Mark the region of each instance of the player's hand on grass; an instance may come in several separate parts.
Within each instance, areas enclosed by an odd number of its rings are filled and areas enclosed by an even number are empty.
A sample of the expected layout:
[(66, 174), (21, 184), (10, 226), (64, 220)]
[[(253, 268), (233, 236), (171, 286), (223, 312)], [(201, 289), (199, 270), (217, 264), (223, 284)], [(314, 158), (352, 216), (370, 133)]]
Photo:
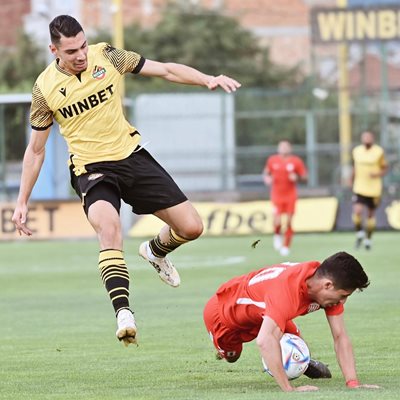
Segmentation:
[(350, 380), (346, 382), (346, 386), (351, 389), (365, 388), (368, 389), (378, 389), (381, 387), (377, 385), (366, 384), (362, 384), (357, 380)]
[(220, 76), (213, 77), (207, 84), (208, 89), (213, 90), (215, 90), (218, 86), (225, 90), (228, 94), (235, 91), (242, 86), (241, 85), (241, 84), (235, 80), (227, 76), (223, 75), (218, 75)]
[(371, 389), (380, 389), (380, 386), (379, 385), (367, 384), (362, 384), (358, 387), (362, 388)]
[(305, 385), (303, 386), (296, 387), (295, 386), (294, 391), (299, 392), (304, 392), (315, 391), (319, 390), (319, 388), (315, 386), (309, 385)]
[(352, 388), (353, 389), (365, 388), (366, 389), (380, 389), (380, 386), (371, 384), (359, 384), (359, 385)]
[(28, 236), (32, 236), (32, 232), (26, 225), (28, 210), (28, 209), (27, 205), (17, 205), (17, 206), (12, 217), (12, 221), (14, 224), (19, 234), (20, 235), (24, 234)]

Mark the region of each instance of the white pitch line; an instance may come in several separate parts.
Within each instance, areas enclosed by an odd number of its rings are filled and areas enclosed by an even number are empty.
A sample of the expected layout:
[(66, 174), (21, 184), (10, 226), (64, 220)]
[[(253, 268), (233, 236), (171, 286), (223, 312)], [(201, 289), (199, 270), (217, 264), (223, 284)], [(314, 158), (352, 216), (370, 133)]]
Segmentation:
[[(87, 272), (90, 267), (89, 263), (85, 263), (85, 267), (82, 266), (82, 259), (79, 257), (73, 256), (69, 258), (68, 267), (57, 265), (57, 260), (51, 265), (29, 264), (22, 267), (24, 268), (9, 268), (11, 267), (0, 268), (0, 275), (22, 275), (38, 273), (54, 274), (83, 271), (83, 273)], [(222, 267), (232, 265), (237, 265), (246, 261), (247, 258), (243, 256), (231, 256), (227, 257), (219, 256), (217, 257), (200, 258), (188, 257), (170, 257), (178, 270), (187, 269), (194, 269)], [(131, 272), (146, 270), (149, 268), (149, 263), (138, 256), (134, 258), (130, 256), (126, 257), (128, 268)], [(95, 264), (92, 265), (97, 268)]]

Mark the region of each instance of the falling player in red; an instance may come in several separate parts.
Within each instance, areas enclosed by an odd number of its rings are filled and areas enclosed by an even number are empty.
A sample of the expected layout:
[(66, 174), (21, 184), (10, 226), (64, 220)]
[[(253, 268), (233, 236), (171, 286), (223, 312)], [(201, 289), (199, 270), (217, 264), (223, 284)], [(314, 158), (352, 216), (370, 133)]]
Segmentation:
[[(288, 255), (293, 234), (292, 224), (292, 220), (295, 210), (295, 205), (297, 198), (297, 191), (296, 184), (298, 180), (307, 180), (307, 170), (303, 162), (299, 157), (292, 154), (292, 148), (290, 142), (286, 140), (281, 140), (278, 145), (278, 153), (269, 157), (266, 162), (264, 170), (264, 181), (267, 186), (271, 186), (271, 200), (273, 205), (274, 247), (283, 256)], [(281, 234), (282, 226), (282, 215), (286, 213), (286, 229), (283, 242)]]
[[(362, 267), (354, 257), (344, 252), (338, 252), (321, 263), (315, 261), (300, 263), (283, 263), (264, 268), (232, 279), (220, 286), (216, 293), (207, 303), (204, 310), (204, 322), (220, 358), (230, 362), (236, 362), (241, 354), (244, 342), (256, 341), (262, 357), (266, 362), (280, 388), (284, 391), (304, 391), (319, 390), (316, 386), (308, 386), (292, 387), (284, 371), (281, 358), (280, 339), (284, 333), (301, 334), (292, 319), (320, 309), (324, 309), (332, 334), (336, 356), (347, 386), (351, 388), (359, 387), (378, 388), (374, 385), (362, 385), (358, 381), (351, 342), (346, 332), (343, 315), (344, 305), (348, 297), (356, 290), (363, 291), (370, 283)], [(309, 378), (330, 378), (331, 374), (328, 368), (320, 362), (312, 360), (305, 373)]]

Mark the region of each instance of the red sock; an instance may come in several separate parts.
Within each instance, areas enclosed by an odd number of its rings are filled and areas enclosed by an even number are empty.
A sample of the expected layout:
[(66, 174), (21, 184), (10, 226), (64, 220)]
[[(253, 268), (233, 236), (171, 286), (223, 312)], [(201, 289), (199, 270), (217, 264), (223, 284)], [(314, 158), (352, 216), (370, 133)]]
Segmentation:
[(281, 225), (278, 225), (274, 227), (274, 233), (278, 235), (280, 234), (281, 230)]
[(284, 247), (288, 247), (289, 249), (292, 239), (294, 233), (291, 227), (292, 226), (288, 226), (288, 227), (285, 233), (284, 243)]

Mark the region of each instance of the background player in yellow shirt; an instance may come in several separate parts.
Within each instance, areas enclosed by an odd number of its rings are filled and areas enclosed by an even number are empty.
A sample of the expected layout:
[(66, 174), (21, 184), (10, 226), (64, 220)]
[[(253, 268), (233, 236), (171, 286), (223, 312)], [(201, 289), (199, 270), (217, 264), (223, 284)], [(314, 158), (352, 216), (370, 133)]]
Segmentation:
[[(361, 145), (356, 146), (353, 150), (353, 212), (352, 217), (356, 233), (356, 248), (360, 247), (362, 243), (368, 251), (372, 246), (371, 238), (376, 225), (375, 212), (380, 202), (383, 188), (382, 182), (382, 178), (386, 173), (388, 168), (383, 148), (374, 143), (374, 133), (367, 131), (361, 134)], [(366, 210), (367, 219), (363, 225), (363, 211)]]
[(101, 276), (114, 308), (117, 319), (116, 337), (125, 344), (136, 343), (136, 324), (129, 303), (129, 275), (123, 253), (123, 238), (119, 214), (121, 199), (132, 206), (132, 210), (138, 214), (154, 214), (166, 224), (156, 237), (140, 246), (139, 254), (153, 266), (163, 281), (174, 287), (179, 286), (180, 276), (166, 255), (181, 245), (200, 236), (203, 228), (200, 216), (170, 176), (140, 144), (140, 134), (124, 117), (119, 87), (119, 83), (125, 73), (141, 74), (147, 76), (159, 77), (172, 82), (206, 87), (211, 90), (220, 87), (230, 94), (241, 86), (238, 82), (224, 75), (210, 76), (190, 67), (180, 64), (158, 62), (146, 59), (137, 53), (116, 48), (104, 43), (89, 46), (81, 25), (72, 16), (60, 15), (50, 23), (51, 51), (56, 58), (39, 76), (32, 90), (31, 120), (32, 132), (24, 157), (19, 195), (12, 219), (19, 233), (31, 236), (32, 232), (27, 226), (28, 202), (42, 166), (45, 155), (45, 146), (54, 119), (59, 123), (60, 131), (68, 145), (72, 186), (81, 199), (86, 216), (97, 234), (100, 246), (99, 265)]

